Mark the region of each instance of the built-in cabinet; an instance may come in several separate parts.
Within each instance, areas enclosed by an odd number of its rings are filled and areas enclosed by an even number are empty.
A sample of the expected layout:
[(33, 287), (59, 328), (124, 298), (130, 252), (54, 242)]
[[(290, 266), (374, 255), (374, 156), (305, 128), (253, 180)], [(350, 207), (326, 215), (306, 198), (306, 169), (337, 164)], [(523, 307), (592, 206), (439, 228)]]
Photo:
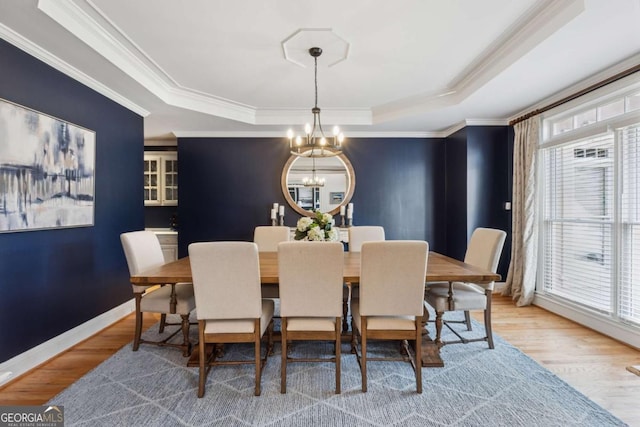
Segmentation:
[(177, 152), (145, 152), (144, 157), (144, 202), (145, 206), (176, 206), (178, 202), (178, 175)]
[(173, 231), (154, 231), (160, 243), (162, 250), (164, 256), (165, 262), (170, 262), (174, 261), (178, 259), (178, 239), (177, 232)]

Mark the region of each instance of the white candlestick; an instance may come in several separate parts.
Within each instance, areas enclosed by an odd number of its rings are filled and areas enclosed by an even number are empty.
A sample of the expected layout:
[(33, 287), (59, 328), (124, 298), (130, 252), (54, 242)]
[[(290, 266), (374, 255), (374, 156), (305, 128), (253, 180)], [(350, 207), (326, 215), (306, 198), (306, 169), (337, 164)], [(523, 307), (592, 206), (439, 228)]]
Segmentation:
[(345, 206), (340, 206), (340, 215), (343, 216), (345, 215), (345, 210), (346, 212)]
[(273, 209), (277, 211), (275, 212), (277, 212), (279, 204), (277, 203), (273, 203)]
[(352, 219), (353, 217), (354, 206), (353, 203), (349, 203), (348, 206), (347, 213), (347, 217), (348, 219)]
[(284, 205), (280, 205), (279, 208), (279, 214), (280, 216), (284, 216), (284, 213), (285, 209)]
[(275, 209), (271, 209), (271, 219), (276, 219), (276, 209), (274, 208)]

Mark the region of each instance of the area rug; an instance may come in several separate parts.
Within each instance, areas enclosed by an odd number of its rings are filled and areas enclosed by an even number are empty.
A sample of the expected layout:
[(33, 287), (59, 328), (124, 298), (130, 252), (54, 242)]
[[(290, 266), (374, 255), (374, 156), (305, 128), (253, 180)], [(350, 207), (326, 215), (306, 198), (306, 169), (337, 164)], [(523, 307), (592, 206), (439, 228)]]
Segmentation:
[[(334, 394), (334, 365), (330, 363), (297, 363), (288, 365), (287, 394), (280, 394), (280, 345), (276, 346), (264, 369), (261, 396), (254, 396), (254, 369), (252, 365), (214, 367), (209, 374), (204, 398), (197, 398), (198, 368), (188, 368), (180, 350), (144, 345), (135, 353), (129, 344), (47, 403), (54, 405), (64, 405), (66, 426), (186, 426), (439, 426), (621, 426), (625, 424), (501, 338), (495, 335), (495, 350), (489, 350), (484, 342), (445, 346), (442, 350), (445, 368), (422, 368), (424, 393), (418, 395), (415, 390), (415, 378), (410, 364), (399, 362), (372, 362), (368, 364), (368, 393), (362, 393), (360, 372), (356, 358), (346, 342), (342, 347), (342, 394)], [(310, 354), (328, 355), (333, 351), (331, 343), (294, 343), (293, 355)], [(253, 346), (236, 344), (225, 346), (226, 357), (252, 359)], [(398, 343), (383, 343), (372, 347), (376, 353), (387, 354), (399, 351)], [(157, 337), (157, 325), (145, 332), (148, 339)], [(474, 321), (474, 335), (483, 334), (482, 326)], [(195, 340), (196, 328), (191, 329)]]

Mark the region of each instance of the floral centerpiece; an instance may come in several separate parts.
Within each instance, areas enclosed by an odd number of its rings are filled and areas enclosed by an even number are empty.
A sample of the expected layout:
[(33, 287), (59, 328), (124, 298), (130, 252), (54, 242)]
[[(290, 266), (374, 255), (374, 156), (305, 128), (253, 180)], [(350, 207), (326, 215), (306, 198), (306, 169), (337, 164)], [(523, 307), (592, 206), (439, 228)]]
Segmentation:
[(333, 226), (333, 219), (332, 215), (315, 210), (313, 217), (303, 217), (298, 220), (295, 235), (295, 240), (318, 241), (337, 241), (339, 236), (338, 232)]

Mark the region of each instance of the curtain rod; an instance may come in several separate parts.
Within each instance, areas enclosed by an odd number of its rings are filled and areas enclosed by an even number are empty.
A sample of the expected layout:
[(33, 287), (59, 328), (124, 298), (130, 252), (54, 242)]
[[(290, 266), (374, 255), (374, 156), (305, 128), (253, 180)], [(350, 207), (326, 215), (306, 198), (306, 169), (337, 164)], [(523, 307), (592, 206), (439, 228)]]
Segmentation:
[(640, 63), (628, 69), (614, 75), (604, 80), (594, 84), (573, 94), (563, 98), (553, 103), (541, 108), (532, 111), (509, 122), (510, 127), (511, 126), (552, 109), (558, 106), (573, 100), (581, 96), (614, 82), (637, 72), (640, 71)]

